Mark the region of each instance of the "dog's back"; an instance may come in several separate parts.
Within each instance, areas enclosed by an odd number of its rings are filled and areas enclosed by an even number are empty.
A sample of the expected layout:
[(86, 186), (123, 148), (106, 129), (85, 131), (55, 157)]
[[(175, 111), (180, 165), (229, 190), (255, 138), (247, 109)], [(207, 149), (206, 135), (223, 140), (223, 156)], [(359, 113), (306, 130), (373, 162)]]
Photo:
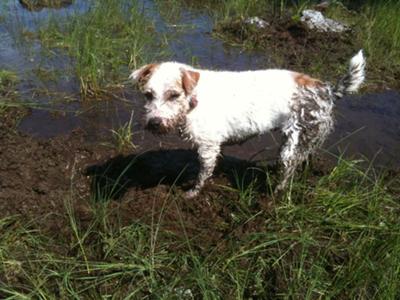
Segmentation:
[[(188, 119), (192, 119), (192, 125), (199, 128), (201, 132), (204, 128), (204, 126), (209, 127), (205, 131), (209, 137), (211, 132), (215, 132), (215, 137), (223, 141), (231, 139), (233, 137), (240, 139), (267, 131), (279, 126), (289, 112), (289, 107), (290, 101), (296, 90), (296, 83), (294, 79), (294, 73), (286, 70), (266, 70), (238, 72), (197, 70), (201, 73), (196, 89), (196, 94), (198, 101), (198, 106), (188, 115)], [(198, 120), (208, 119), (207, 125)], [(205, 117), (198, 117), (203, 114)]]

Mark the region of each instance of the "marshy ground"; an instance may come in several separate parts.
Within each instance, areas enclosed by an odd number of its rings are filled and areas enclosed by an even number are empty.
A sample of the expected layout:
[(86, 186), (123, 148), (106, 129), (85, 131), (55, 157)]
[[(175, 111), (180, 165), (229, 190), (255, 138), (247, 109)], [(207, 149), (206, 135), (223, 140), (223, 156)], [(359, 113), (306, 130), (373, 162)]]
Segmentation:
[[(172, 0), (168, 1), (27, 1), (8, 0), (0, 5), (0, 298), (9, 299), (233, 299), (354, 299), (398, 299), (400, 287), (400, 184), (398, 154), (400, 150), (400, 96), (398, 91), (400, 24), (397, 17), (400, 7), (396, 1), (360, 3), (335, 2), (323, 13), (351, 24), (352, 31), (342, 35), (314, 33), (299, 23), (300, 9), (314, 7), (313, 1), (300, 1), (290, 4), (283, 1), (248, 1), (232, 0), (221, 3)], [(279, 134), (261, 136), (238, 146), (226, 147), (214, 177), (197, 200), (183, 199), (183, 191), (190, 186), (198, 171), (196, 155), (191, 146), (172, 136), (160, 138), (142, 131), (142, 99), (127, 81), (130, 70), (150, 61), (173, 59), (207, 68), (239, 70), (278, 67), (290, 68), (334, 81), (344, 74), (348, 59), (360, 48), (365, 48), (368, 59), (368, 80), (361, 95), (344, 98), (337, 106), (337, 124), (334, 133), (308, 166), (297, 175), (286, 195), (276, 198), (271, 195), (277, 176), (274, 163), (279, 145)], [(245, 24), (244, 20), (253, 16), (264, 18), (271, 24), (264, 31)]]

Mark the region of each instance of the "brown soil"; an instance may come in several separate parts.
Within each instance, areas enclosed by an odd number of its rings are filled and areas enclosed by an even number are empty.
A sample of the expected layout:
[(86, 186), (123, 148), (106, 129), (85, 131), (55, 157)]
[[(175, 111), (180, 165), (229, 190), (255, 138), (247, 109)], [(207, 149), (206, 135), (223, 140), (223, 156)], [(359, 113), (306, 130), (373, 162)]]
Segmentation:
[(59, 9), (72, 4), (74, 0), (19, 0), (20, 4), (25, 8), (30, 11), (39, 11), (45, 8), (52, 8)]
[[(71, 201), (76, 217), (81, 224), (91, 224), (94, 203), (107, 200), (107, 205), (117, 221), (127, 225), (137, 221), (150, 223), (153, 215), (157, 217), (163, 212), (163, 226), (178, 234), (182, 231), (181, 221), (185, 224), (185, 229), (190, 236), (203, 239), (202, 245), (214, 243), (225, 233), (234, 229), (231, 214), (237, 209), (238, 193), (221, 186), (235, 187), (235, 173), (244, 178), (244, 185), (256, 178), (261, 183), (265, 183), (265, 173), (257, 171), (244, 171), (252, 165), (244, 161), (228, 157), (221, 160), (212, 184), (208, 184), (198, 199), (190, 200), (183, 199), (183, 191), (190, 187), (198, 171), (198, 164), (195, 152), (190, 150), (162, 150), (138, 154), (121, 154), (107, 146), (87, 142), (84, 131), (76, 130), (68, 135), (46, 140), (41, 140), (20, 133), (15, 129), (15, 115), (20, 114), (18, 110), (13, 110), (1, 118), (0, 126), (0, 218), (17, 215), (27, 222), (32, 219), (45, 232), (56, 235), (70, 230), (65, 205), (66, 201)], [(255, 211), (264, 208), (267, 213), (272, 203), (271, 199), (265, 191), (265, 184), (260, 184), (258, 188), (260, 192), (259, 199), (254, 205)], [(249, 229), (257, 226), (258, 221), (253, 222)]]
[[(17, 215), (27, 222), (32, 219), (44, 232), (64, 239), (71, 235), (65, 202), (71, 201), (76, 219), (82, 226), (89, 225), (94, 218), (93, 209), (99, 202), (106, 203), (113, 220), (122, 225), (128, 225), (134, 222), (143, 222), (148, 224), (162, 215), (162, 227), (175, 234), (182, 235), (183, 223), (185, 228), (185, 233), (194, 239), (199, 239), (198, 245), (205, 248), (216, 244), (225, 234), (241, 235), (258, 230), (268, 216), (274, 202), (266, 188), (266, 171), (246, 161), (227, 156), (220, 160), (212, 183), (207, 184), (198, 199), (187, 200), (183, 196), (183, 191), (191, 186), (199, 168), (196, 153), (192, 150), (161, 150), (142, 153), (118, 153), (100, 141), (90, 142), (83, 130), (75, 130), (69, 135), (43, 140), (20, 133), (15, 129), (16, 122), (25, 112), (14, 108), (0, 118), (0, 218)], [(244, 188), (252, 182), (256, 182), (257, 199), (250, 207), (249, 214), (255, 214), (261, 210), (265, 213), (239, 227), (231, 215), (241, 215), (240, 195), (235, 189), (238, 183)], [(311, 183), (333, 168), (332, 162), (313, 158), (314, 166), (306, 179)], [(270, 166), (269, 175), (276, 176), (276, 170)]]

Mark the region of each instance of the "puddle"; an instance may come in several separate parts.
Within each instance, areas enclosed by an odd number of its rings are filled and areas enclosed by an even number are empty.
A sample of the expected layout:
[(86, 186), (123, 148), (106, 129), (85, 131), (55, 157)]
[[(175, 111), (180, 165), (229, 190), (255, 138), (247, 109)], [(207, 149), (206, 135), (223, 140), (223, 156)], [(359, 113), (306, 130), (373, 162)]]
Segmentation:
[[(52, 102), (52, 110), (33, 110), (29, 116), (21, 121), (19, 129), (24, 132), (42, 138), (48, 138), (67, 133), (77, 129), (83, 130), (91, 141), (95, 142), (110, 134), (110, 130), (127, 122), (133, 109), (135, 123), (133, 124), (134, 134), (133, 142), (143, 151), (153, 149), (166, 148), (175, 149), (192, 147), (174, 136), (160, 138), (143, 131), (141, 121), (143, 112), (142, 99), (133, 89), (127, 89), (120, 97), (129, 101), (122, 101), (114, 97), (106, 101), (77, 101), (79, 93), (79, 84), (71, 73), (72, 60), (62, 53), (51, 56), (45, 54), (39, 43), (21, 36), (36, 30), (49, 15), (61, 18), (73, 13), (84, 13), (90, 9), (91, 1), (76, 0), (71, 5), (58, 9), (43, 9), (33, 12), (24, 9), (18, 0), (9, 0), (0, 5), (3, 17), (0, 23), (0, 67), (16, 71), (21, 79), (19, 90), (24, 97), (42, 105)], [(338, 102), (336, 111), (337, 119), (336, 129), (325, 146), (333, 153), (337, 154), (343, 151), (348, 155), (361, 154), (372, 160), (378, 152), (376, 161), (381, 164), (400, 165), (397, 154), (400, 150), (400, 93), (393, 91), (388, 91), (383, 93), (348, 97)], [(238, 70), (267, 68), (270, 64), (268, 58), (264, 53), (254, 52), (244, 52), (240, 49), (226, 45), (221, 41), (211, 36), (212, 20), (206, 11), (188, 8), (181, 9), (171, 17), (159, 12), (166, 10), (161, 1), (142, 1), (139, 7), (143, 8), (145, 15), (153, 21), (158, 32), (167, 35), (171, 59), (190, 64), (194, 63), (204, 68)], [(240, 146), (230, 146), (223, 150), (225, 154), (245, 159), (260, 160), (274, 160), (279, 146), (279, 135), (266, 134), (250, 140)], [(56, 75), (57, 80), (48, 80), (52, 73)], [(48, 90), (45, 95), (38, 90)], [(60, 100), (53, 104), (55, 98)]]

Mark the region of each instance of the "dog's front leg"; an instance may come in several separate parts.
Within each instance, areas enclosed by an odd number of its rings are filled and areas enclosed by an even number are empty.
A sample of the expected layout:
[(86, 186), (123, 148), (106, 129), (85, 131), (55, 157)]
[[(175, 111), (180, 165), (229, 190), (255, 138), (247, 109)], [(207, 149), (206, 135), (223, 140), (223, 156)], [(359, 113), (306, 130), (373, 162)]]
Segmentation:
[(195, 186), (190, 190), (186, 192), (186, 198), (192, 198), (198, 195), (206, 180), (211, 177), (215, 168), (218, 156), (220, 152), (220, 144), (212, 144), (210, 145), (203, 145), (198, 148), (198, 152), (200, 164), (200, 170)]

